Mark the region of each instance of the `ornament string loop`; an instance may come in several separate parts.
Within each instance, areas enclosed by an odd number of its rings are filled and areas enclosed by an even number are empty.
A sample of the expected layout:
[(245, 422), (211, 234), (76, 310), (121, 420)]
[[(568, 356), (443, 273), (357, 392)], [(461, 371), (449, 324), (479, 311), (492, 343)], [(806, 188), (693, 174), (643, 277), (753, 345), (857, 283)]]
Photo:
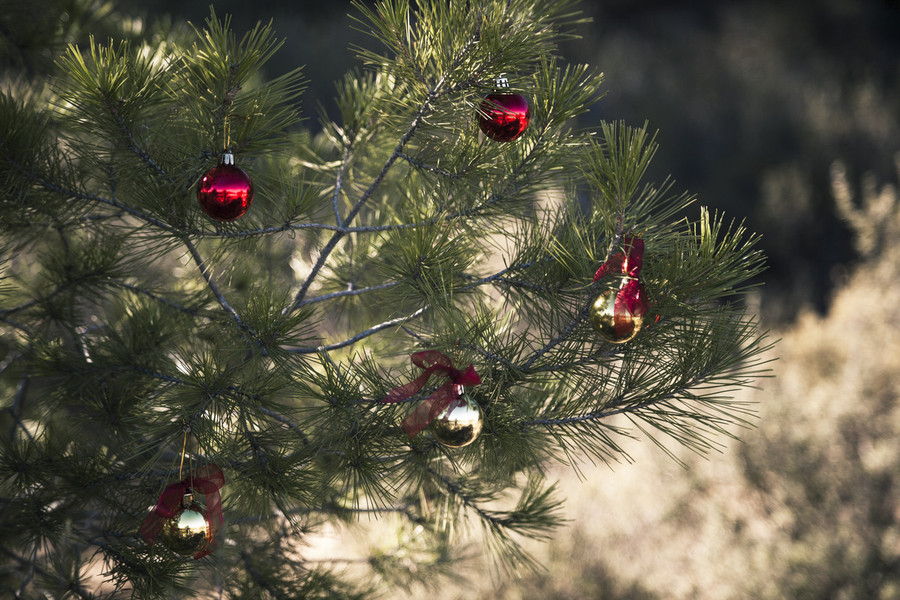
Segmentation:
[(411, 355), (411, 363), (425, 371), (410, 382), (395, 388), (383, 399), (381, 403), (395, 403), (408, 399), (423, 388), (434, 373), (441, 372), (447, 376), (448, 380), (432, 394), (420, 403), (400, 424), (403, 429), (410, 438), (414, 437), (423, 430), (454, 401), (458, 400), (462, 386), (478, 385), (482, 381), (472, 364), (463, 370), (456, 369), (449, 357), (437, 351), (422, 351)]
[(186, 494), (197, 492), (205, 495), (206, 515), (210, 529), (210, 543), (202, 550), (193, 556), (196, 560), (212, 552), (217, 547), (219, 531), (224, 527), (221, 498), (219, 490), (224, 486), (225, 478), (221, 468), (214, 464), (209, 464), (192, 471), (187, 477), (178, 482), (166, 486), (159, 498), (157, 504), (144, 520), (139, 531), (147, 542), (152, 545), (160, 533), (166, 520), (175, 516)]
[(623, 240), (624, 252), (617, 252), (601, 265), (595, 274), (594, 282), (607, 275), (616, 272), (621, 273), (624, 277), (615, 299), (615, 326), (617, 334), (625, 336), (632, 328), (632, 317), (642, 317), (648, 312), (648, 305), (643, 285), (639, 279), (644, 251), (644, 242), (642, 238), (625, 237)]
[(179, 467), (179, 478), (183, 477), (182, 476), (182, 472), (187, 448), (188, 437), (191, 431), (190, 426), (185, 425), (183, 429), (184, 436), (183, 439), (183, 445), (181, 453), (181, 457)]

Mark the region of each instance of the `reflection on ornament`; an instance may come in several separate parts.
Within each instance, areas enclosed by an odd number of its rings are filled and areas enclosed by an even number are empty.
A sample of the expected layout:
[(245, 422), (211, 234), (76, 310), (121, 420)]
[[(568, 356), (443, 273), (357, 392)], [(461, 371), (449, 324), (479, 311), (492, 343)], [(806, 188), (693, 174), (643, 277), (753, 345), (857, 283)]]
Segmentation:
[(247, 212), (253, 200), (253, 184), (245, 171), (234, 165), (234, 156), (227, 152), (223, 155), (221, 164), (211, 169), (201, 178), (197, 191), (197, 198), (200, 205), (206, 214), (215, 219), (222, 221), (229, 221), (236, 220)]
[(499, 142), (507, 142), (515, 140), (525, 131), (530, 119), (530, 111), (527, 100), (520, 94), (489, 94), (483, 101), (480, 107), (479, 124), (482, 131), (490, 138)]
[(483, 428), (483, 418), (481, 408), (466, 395), (460, 395), (436, 418), (432, 422), (430, 426), (432, 433), (439, 442), (447, 447), (456, 448), (463, 447), (475, 441)]
[(590, 308), (590, 321), (593, 328), (599, 335), (607, 341), (616, 344), (624, 343), (632, 339), (639, 331), (643, 323), (643, 314), (632, 313), (623, 302), (616, 302), (620, 290), (614, 289), (609, 289), (600, 293)]
[(175, 515), (165, 520), (158, 537), (162, 544), (170, 550), (181, 555), (195, 555), (206, 549), (212, 539), (212, 532), (204, 510), (201, 506), (193, 502), (193, 494), (189, 493), (185, 496), (181, 507), (176, 510)]
[[(487, 95), (482, 102), (479, 109), (479, 126), (486, 136), (497, 142), (508, 142), (516, 139), (525, 131), (530, 119), (530, 109), (526, 98), (522, 94), (496, 92)], [(502, 76), (495, 81), (497, 88), (509, 88), (507, 77)]]

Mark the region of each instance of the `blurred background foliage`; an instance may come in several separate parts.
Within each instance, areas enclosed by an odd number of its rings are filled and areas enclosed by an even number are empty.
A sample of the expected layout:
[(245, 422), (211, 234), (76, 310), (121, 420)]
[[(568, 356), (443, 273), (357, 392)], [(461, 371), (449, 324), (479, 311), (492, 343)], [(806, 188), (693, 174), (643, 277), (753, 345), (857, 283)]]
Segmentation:
[[(570, 492), (571, 533), (541, 548), (548, 572), (520, 582), (486, 582), (465, 590), (466, 597), (567, 599), (736, 598), (900, 598), (900, 321), (891, 312), (900, 302), (900, 208), (896, 192), (900, 169), (900, 3), (895, 0), (762, 0), (735, 2), (605, 0), (582, 5), (591, 20), (561, 52), (570, 63), (588, 62), (605, 72), (607, 93), (580, 124), (594, 129), (602, 118), (658, 128), (660, 146), (650, 175), (656, 182), (671, 174), (678, 188), (696, 193), (700, 203), (745, 222), (762, 235), (770, 266), (758, 297), (762, 322), (782, 338), (771, 381), (747, 398), (759, 404), (760, 424), (708, 461), (684, 455), (684, 469), (644, 442), (631, 447), (633, 462), (611, 471), (586, 466), (581, 479), (559, 473)], [(209, 13), (208, 0), (0, 0), (0, 84), (5, 89), (38, 89), (65, 43), (117, 36), (147, 39), (149, 44), (181, 39), (188, 21), (200, 24)], [(349, 2), (312, 0), (215, 1), (217, 14), (231, 14), (237, 32), (271, 18), (285, 42), (266, 75), (274, 76), (302, 64), (310, 85), (302, 108), (314, 132), (319, 112), (332, 113), (333, 82), (356, 63), (351, 45), (370, 43), (351, 20)], [(457, 598), (460, 591), (446, 590), (434, 597)]]

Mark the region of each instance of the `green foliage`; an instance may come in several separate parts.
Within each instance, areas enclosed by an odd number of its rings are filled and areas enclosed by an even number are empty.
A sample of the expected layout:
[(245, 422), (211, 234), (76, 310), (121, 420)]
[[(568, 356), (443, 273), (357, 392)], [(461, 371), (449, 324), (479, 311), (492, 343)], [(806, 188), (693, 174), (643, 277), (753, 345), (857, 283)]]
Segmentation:
[[(619, 414), (701, 453), (747, 418), (747, 407), (730, 401), (730, 392), (759, 378), (763, 340), (737, 300), (763, 266), (754, 236), (702, 211), (696, 223), (672, 222), (690, 199), (643, 181), (656, 146), (647, 128), (605, 124), (598, 136), (571, 128), (570, 122), (601, 95), (602, 77), (585, 66), (560, 66), (553, 53), (579, 18), (568, 0), (473, 3), (385, 1), (356, 9), (386, 53), (359, 49), (366, 73), (351, 73), (338, 83), (339, 122), (325, 122), (318, 137), (300, 129), (296, 108), (303, 85), (299, 70), (267, 82), (258, 73), (280, 46), (270, 26), (256, 26), (240, 39), (213, 13), (192, 43), (146, 44), (128, 41), (71, 46), (59, 61), (50, 100), (1, 100), (0, 177), (11, 189), (1, 224), (16, 252), (3, 255), (9, 293), (0, 306), (3, 333), (4, 447), (0, 493), (23, 523), (1, 551), (42, 576), (23, 587), (86, 589), (85, 571), (100, 570), (109, 580), (95, 594), (157, 597), (195, 592), (242, 597), (370, 597), (378, 587), (352, 583), (374, 572), (385, 585), (428, 581), (419, 565), (450, 575), (461, 534), (480, 530), (491, 561), (514, 570), (535, 567), (520, 540), (545, 539), (562, 525), (555, 490), (545, 479), (548, 462), (615, 461), (623, 454), (617, 439), (631, 433), (608, 420)], [(226, 539), (207, 560), (181, 560), (135, 534), (162, 487), (207, 462), (223, 467)], [(388, 392), (421, 374), (406, 357), (423, 348), (446, 353), (458, 368), (473, 364), (483, 383), (465, 390), (484, 413), (484, 432), (474, 444), (459, 451), (441, 446), (427, 430), (410, 440), (397, 425), (411, 409), (445, 381), (437, 374), (422, 391), (393, 405), (381, 402)], [(595, 270), (635, 234), (648, 242), (643, 280), (652, 304), (645, 329), (626, 346), (607, 344), (592, 331), (586, 315), (595, 296), (611, 280), (591, 281)], [(250, 214), (233, 223), (212, 222), (195, 206), (194, 185), (225, 148), (251, 173), (258, 190)], [(409, 532), (391, 553), (376, 549), (366, 558), (310, 559), (306, 546), (327, 524), (354, 525), (368, 515), (396, 517)], [(532, 100), (532, 124), (514, 144), (493, 143), (478, 132), (475, 107), (503, 72)], [(335, 564), (364, 566), (344, 582)], [(590, 188), (589, 208), (574, 192)]]

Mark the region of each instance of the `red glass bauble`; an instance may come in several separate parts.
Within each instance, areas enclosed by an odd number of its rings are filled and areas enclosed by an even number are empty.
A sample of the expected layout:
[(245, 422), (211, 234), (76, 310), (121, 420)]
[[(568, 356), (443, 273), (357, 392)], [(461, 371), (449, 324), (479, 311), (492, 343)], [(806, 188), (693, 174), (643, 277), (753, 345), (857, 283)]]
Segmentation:
[(515, 93), (491, 93), (485, 97), (480, 106), (479, 113), (479, 125), (482, 131), (490, 138), (496, 141), (505, 142), (515, 140), (525, 131), (530, 119), (530, 110), (527, 100), (523, 95)]
[(200, 181), (197, 191), (198, 202), (206, 214), (215, 219), (222, 221), (229, 221), (236, 220), (247, 212), (253, 200), (253, 185), (247, 173), (233, 164), (233, 157), (229, 154), (224, 154), (222, 163), (206, 172)]

